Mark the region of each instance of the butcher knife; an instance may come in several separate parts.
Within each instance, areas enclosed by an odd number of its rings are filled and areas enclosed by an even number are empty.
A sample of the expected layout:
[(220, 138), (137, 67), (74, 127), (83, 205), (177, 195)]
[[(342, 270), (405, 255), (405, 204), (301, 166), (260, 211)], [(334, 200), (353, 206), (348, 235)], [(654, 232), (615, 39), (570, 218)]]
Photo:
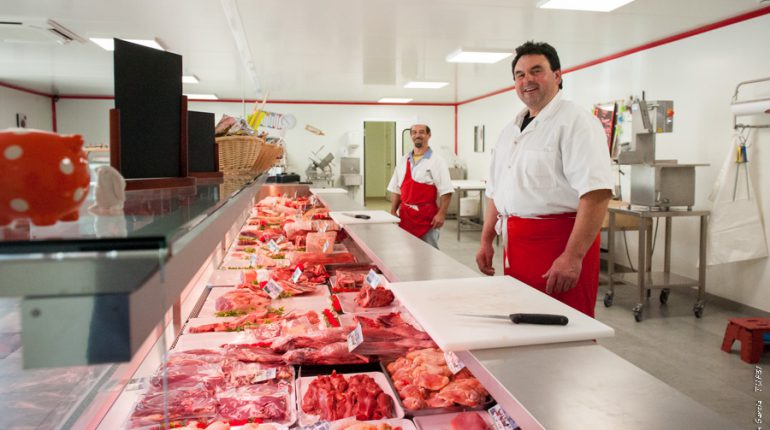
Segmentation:
[(568, 325), (568, 319), (565, 315), (546, 314), (514, 313), (509, 315), (470, 314), (459, 314), (457, 315), (483, 318), (487, 318), (511, 320), (514, 324), (527, 324), (550, 325)]
[(354, 218), (367, 220), (371, 218), (371, 216), (369, 215), (363, 214), (359, 214), (343, 213), (343, 215)]

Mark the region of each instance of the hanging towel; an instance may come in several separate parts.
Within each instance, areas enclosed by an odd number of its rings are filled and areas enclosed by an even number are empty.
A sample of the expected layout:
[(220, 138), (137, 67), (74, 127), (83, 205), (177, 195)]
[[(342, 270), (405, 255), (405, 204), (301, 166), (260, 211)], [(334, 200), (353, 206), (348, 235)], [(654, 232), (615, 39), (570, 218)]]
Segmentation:
[(740, 163), (735, 154), (743, 154), (743, 160), (751, 160), (751, 145), (747, 145), (748, 138), (736, 130), (727, 156), (709, 197), (713, 204), (708, 230), (707, 265), (713, 265), (768, 257), (766, 238), (756, 194), (751, 182), (751, 176), (748, 170), (751, 165), (748, 161)]

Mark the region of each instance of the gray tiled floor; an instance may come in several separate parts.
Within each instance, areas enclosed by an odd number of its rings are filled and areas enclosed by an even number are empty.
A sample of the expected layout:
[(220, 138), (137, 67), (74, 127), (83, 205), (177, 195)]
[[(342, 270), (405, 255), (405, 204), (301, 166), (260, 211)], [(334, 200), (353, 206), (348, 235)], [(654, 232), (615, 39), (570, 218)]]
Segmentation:
[[(615, 337), (599, 341), (606, 348), (711, 409), (724, 415), (744, 429), (758, 428), (754, 422), (758, 400), (770, 405), (770, 385), (764, 387), (762, 392), (755, 392), (755, 366), (741, 361), (739, 354), (740, 343), (736, 342), (730, 355), (720, 350), (726, 324), (729, 318), (759, 316), (770, 317), (767, 313), (712, 296), (707, 297), (703, 318), (695, 319), (692, 309), (696, 296), (695, 290), (672, 290), (667, 305), (660, 305), (657, 290), (653, 292), (645, 308), (642, 323), (635, 322), (631, 310), (638, 297), (638, 290), (628, 286), (617, 286), (613, 305), (607, 309), (602, 302), (603, 294), (607, 289), (606, 285), (600, 285), (596, 309), (597, 319), (615, 328)], [(456, 221), (449, 220), (442, 231), (439, 245), (441, 250), (476, 271), (475, 258), (480, 236), (480, 232), (462, 232), (460, 242), (456, 238)], [(770, 367), (770, 351), (768, 351), (757, 366), (762, 370), (765, 380)], [(498, 247), (496, 251), (495, 269), (498, 274), (502, 272), (500, 255), (502, 250)], [(618, 401), (630, 402), (634, 399), (618, 399)]]

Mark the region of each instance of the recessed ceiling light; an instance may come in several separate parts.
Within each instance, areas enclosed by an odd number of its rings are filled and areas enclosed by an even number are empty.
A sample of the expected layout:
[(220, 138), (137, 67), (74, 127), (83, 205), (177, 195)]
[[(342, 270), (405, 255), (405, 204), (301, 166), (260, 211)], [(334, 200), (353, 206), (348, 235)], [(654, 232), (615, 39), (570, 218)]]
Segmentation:
[(548, 9), (560, 9), (586, 11), (609, 12), (633, 1), (634, 0), (540, 0), (537, 5), (538, 7)]
[(484, 63), (489, 64), (498, 62), (512, 55), (512, 52), (506, 52), (493, 50), (479, 49), (463, 49), (461, 48), (449, 54), (446, 58), (446, 62), (467, 63)]
[(191, 94), (185, 93), (184, 95), (188, 97), (188, 99), (207, 100), (218, 100), (218, 97), (214, 94)]
[(406, 84), (403, 88), (409, 88), (432, 89), (437, 89), (442, 88), (448, 85), (448, 82), (426, 81), (411, 81)]
[(182, 80), (183, 83), (191, 84), (195, 84), (199, 83), (199, 79), (194, 75), (183, 75)]
[[(141, 45), (160, 50), (165, 52), (165, 48), (155, 39), (123, 39), (132, 43)], [(108, 51), (114, 51), (114, 38), (90, 38), (90, 40), (104, 49)]]
[(380, 103), (408, 103), (412, 101), (414, 99), (410, 98), (382, 98), (377, 102)]

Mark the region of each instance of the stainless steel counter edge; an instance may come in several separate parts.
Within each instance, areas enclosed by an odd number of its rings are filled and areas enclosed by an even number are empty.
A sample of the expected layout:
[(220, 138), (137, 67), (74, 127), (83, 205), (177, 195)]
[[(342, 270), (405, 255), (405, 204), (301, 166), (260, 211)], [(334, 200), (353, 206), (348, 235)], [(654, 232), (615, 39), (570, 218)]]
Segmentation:
[[(582, 428), (635, 430), (692, 428), (720, 430), (740, 428), (715, 412), (698, 403), (595, 342), (571, 342), (556, 344), (460, 352), (458, 356), (523, 429), (573, 430)], [(474, 271), (401, 229), (395, 224), (358, 224), (344, 227), (346, 231), (388, 278), (397, 281), (412, 281), (481, 276)], [(344, 195), (318, 195), (330, 210), (355, 210), (363, 207)]]

